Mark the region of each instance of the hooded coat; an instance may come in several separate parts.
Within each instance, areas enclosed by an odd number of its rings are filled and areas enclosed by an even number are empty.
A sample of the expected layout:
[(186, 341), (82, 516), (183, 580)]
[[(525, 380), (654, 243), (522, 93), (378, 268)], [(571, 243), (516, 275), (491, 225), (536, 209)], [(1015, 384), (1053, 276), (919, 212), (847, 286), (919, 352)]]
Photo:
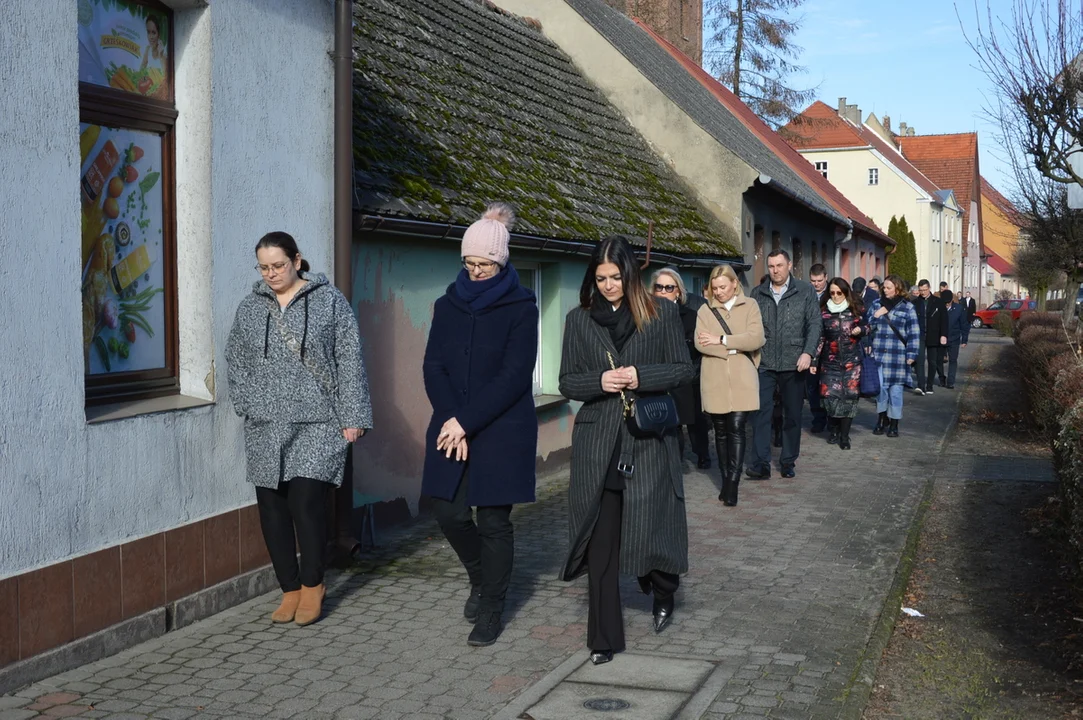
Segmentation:
[[(424, 385), (433, 411), (426, 435), (422, 493), (451, 501), (468, 466), (470, 475), (466, 501), (469, 506), (499, 506), (535, 501), (538, 423), (533, 397), (533, 373), (537, 358), (539, 309), (533, 292), (519, 284), (515, 270), (509, 265), (505, 271), (515, 275), (506, 293), (480, 310), (474, 308), (458, 294), (456, 282), (449, 286), (445, 295), (436, 301), (423, 364)], [(469, 459), (465, 464), (436, 449), (437, 437), (444, 423), (454, 416), (466, 432)]]
[[(338, 486), (342, 480), (348, 443), (341, 432), (347, 428), (372, 428), (372, 412), (357, 320), (347, 299), (321, 273), (305, 273), (306, 282), (283, 310), (271, 288), (259, 280), (238, 307), (226, 347), (230, 399), (237, 414), (244, 418), (247, 477), (255, 486), (272, 488), (295, 477), (313, 478)], [(298, 346), (298, 353), (289, 348), (272, 314), (279, 313)], [(317, 368), (328, 384), (321, 382), (303, 362), (300, 353)]]
[[(569, 488), (569, 547), (560, 571), (561, 579), (570, 580), (586, 571), (586, 549), (599, 514), (607, 472), (616, 447), (629, 433), (620, 394), (603, 392), (600, 376), (611, 368), (607, 354), (612, 355), (616, 367), (636, 366), (640, 393), (666, 392), (693, 378), (695, 371), (685, 341), (677, 304), (667, 301), (656, 301), (659, 316), (633, 335), (618, 352), (608, 331), (591, 318), (590, 310), (578, 306), (566, 316), (559, 384), (561, 395), (584, 403), (576, 415), (572, 436), (572, 454)], [(688, 572), (688, 541), (683, 479), (676, 429), (660, 437), (634, 438), (634, 473), (624, 482), (619, 563), (620, 571), (642, 577), (654, 570), (675, 574)]]

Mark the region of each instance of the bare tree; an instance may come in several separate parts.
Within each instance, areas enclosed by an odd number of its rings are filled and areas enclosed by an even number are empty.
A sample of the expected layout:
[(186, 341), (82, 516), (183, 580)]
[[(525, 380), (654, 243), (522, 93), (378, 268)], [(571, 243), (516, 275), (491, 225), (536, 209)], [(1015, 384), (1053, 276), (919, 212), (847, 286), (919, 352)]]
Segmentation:
[(1064, 273), (1066, 277), (1065, 292), (1066, 303), (1062, 318), (1067, 326), (1075, 321), (1074, 312), (1075, 299), (1083, 277), (1083, 213), (1070, 208), (1068, 204), (1068, 186), (1043, 174), (1033, 173), (1026, 175), (1017, 172), (1017, 179), (1020, 183), (1018, 197), (1013, 200), (1019, 210), (1020, 226), (1027, 239), (1027, 245), (1045, 257), (1044, 261), (1036, 260), (1033, 264)]
[(1011, 152), (1019, 152), (1038, 173), (1058, 183), (1083, 185), (1083, 164), (1074, 165), (1072, 156), (1081, 153), (1079, 142), (1083, 137), (1083, 114), (1080, 110), (1080, 100), (1083, 96), (1083, 0), (1013, 0), (1010, 15), (995, 14), (988, 0), (983, 14), (975, 1), (974, 10), (978, 28), (974, 37), (967, 36), (967, 42), (976, 55), (979, 68), (993, 84), (993, 97), (985, 112), (1001, 128), (1000, 146)]
[(786, 81), (791, 74), (804, 72), (805, 68), (797, 63), (802, 49), (793, 43), (792, 38), (801, 25), (799, 20), (790, 19), (790, 12), (800, 7), (804, 0), (705, 0), (705, 12), (712, 34), (708, 39), (705, 57), (709, 69), (760, 117), (776, 130), (790, 121), (815, 96), (816, 88), (798, 89), (791, 87)]

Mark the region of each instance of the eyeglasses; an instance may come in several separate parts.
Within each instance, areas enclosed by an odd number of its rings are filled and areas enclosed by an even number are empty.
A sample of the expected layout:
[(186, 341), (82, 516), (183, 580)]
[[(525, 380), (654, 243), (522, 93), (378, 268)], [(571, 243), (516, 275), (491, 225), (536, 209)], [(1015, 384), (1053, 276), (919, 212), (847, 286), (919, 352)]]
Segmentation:
[(487, 272), (493, 269), (496, 264), (497, 263), (489, 261), (483, 262), (472, 262), (463, 260), (461, 264), (468, 271), (476, 271)]
[(266, 276), (274, 272), (275, 274), (280, 273), (284, 270), (289, 263), (288, 261), (284, 261), (268, 265), (257, 264), (255, 267), (261, 274)]
[(833, 297), (844, 297), (845, 293), (841, 291), (829, 291), (830, 296)]
[(677, 290), (677, 286), (672, 284), (668, 285), (656, 284), (654, 286), (654, 292), (660, 292), (671, 293)]

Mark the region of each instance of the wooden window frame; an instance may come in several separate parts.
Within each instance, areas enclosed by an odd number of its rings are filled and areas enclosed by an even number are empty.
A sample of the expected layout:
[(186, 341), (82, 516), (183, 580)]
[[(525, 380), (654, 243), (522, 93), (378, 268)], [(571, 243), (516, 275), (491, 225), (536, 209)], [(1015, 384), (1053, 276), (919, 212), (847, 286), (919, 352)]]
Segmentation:
[(178, 318), (176, 222), (176, 145), (175, 132), (178, 115), (175, 104), (175, 14), (171, 8), (155, 0), (135, 0), (136, 4), (151, 8), (165, 18), (168, 30), (167, 43), (171, 100), (164, 101), (109, 87), (83, 82), (79, 83), (79, 122), (153, 133), (161, 136), (162, 230), (163, 283), (165, 367), (147, 370), (89, 375), (84, 373), (86, 407), (154, 398), (180, 394), (179, 369), (179, 325)]

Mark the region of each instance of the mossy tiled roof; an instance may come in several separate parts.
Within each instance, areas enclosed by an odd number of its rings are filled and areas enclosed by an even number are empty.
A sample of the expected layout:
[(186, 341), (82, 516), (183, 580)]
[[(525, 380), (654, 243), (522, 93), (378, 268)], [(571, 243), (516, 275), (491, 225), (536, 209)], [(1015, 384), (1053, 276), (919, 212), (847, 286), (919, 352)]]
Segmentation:
[(357, 211), (466, 225), (475, 220), (486, 204), (499, 199), (513, 203), (519, 215), (516, 232), (561, 239), (596, 240), (615, 232), (645, 239), (649, 220), (655, 220), (655, 247), (662, 251), (693, 255), (739, 256), (737, 234), (698, 205), (685, 185), (601, 93), (579, 73), (569, 58), (537, 29), (478, 0), (356, 0), (355, 5), (354, 140)]

